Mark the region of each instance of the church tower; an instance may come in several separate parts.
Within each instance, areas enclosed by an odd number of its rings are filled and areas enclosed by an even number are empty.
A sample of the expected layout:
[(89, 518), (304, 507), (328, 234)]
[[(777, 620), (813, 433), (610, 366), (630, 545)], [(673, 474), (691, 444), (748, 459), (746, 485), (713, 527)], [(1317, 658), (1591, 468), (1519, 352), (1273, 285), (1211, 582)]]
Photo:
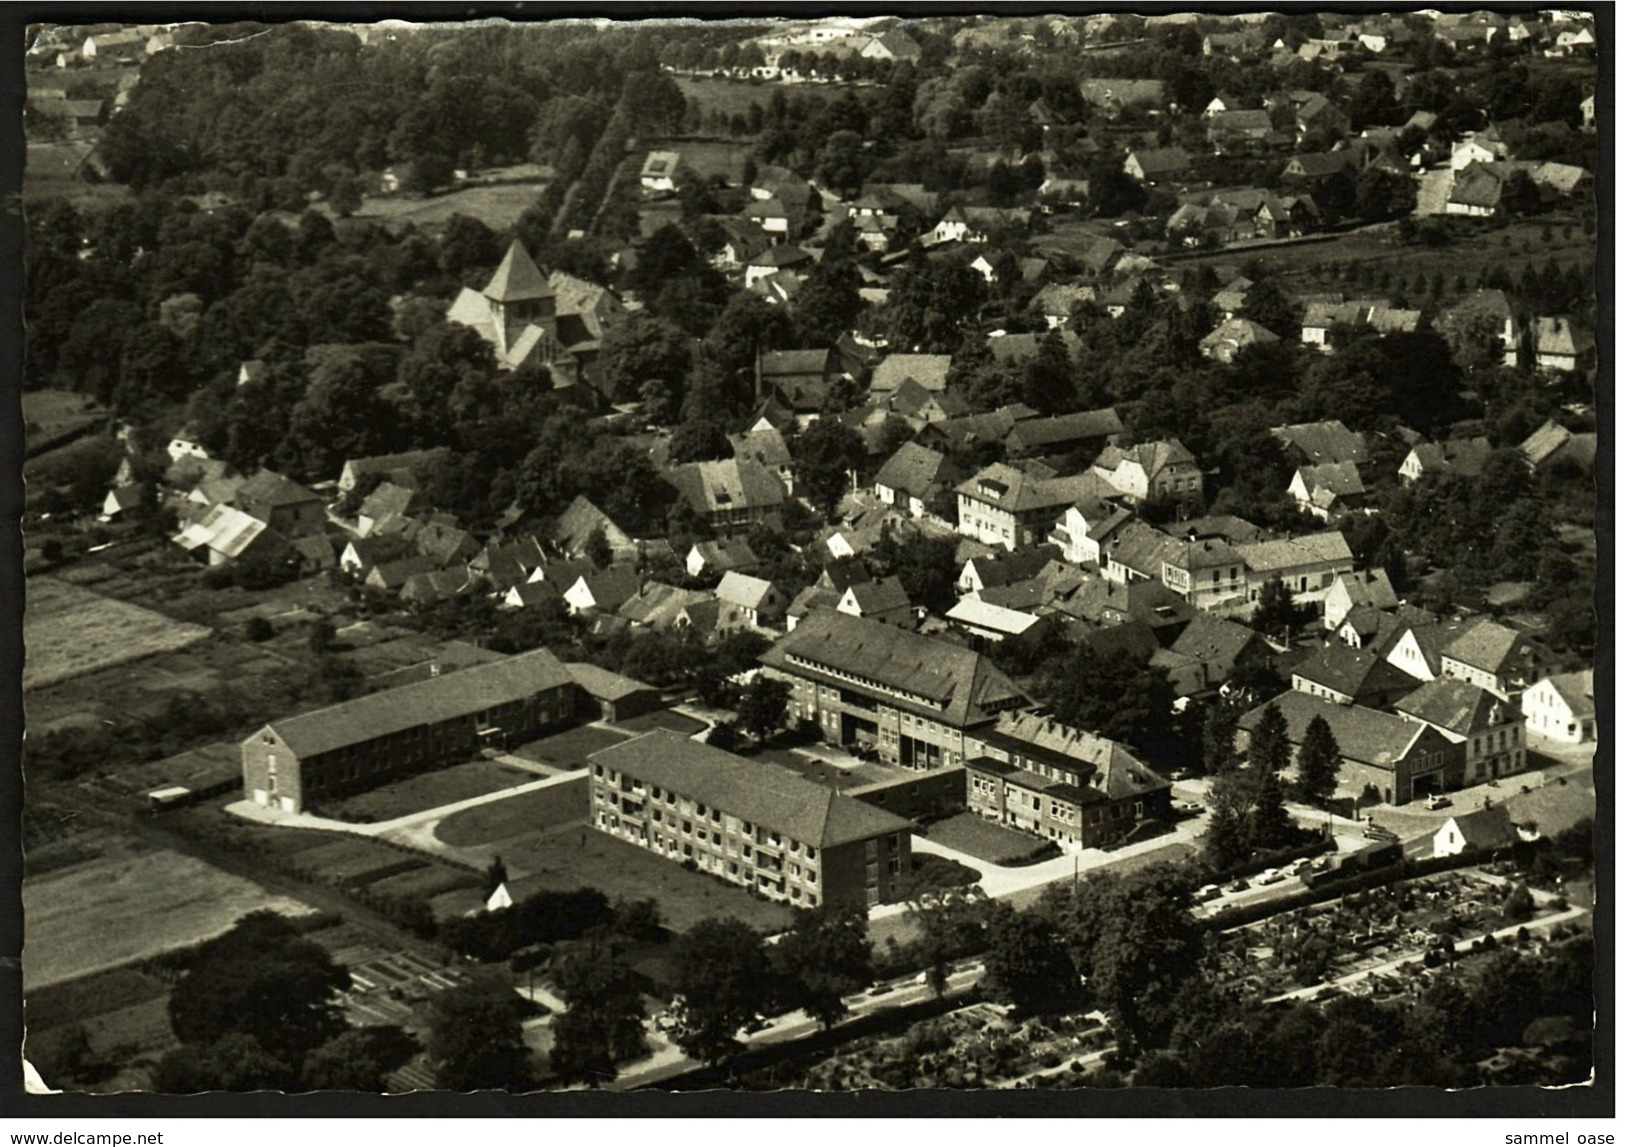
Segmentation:
[(556, 340), (555, 298), (552, 288), (522, 244), (515, 239), (483, 293), (487, 301), (499, 358), (506, 358), (527, 326), (534, 324), (544, 330), (543, 342), (551, 346)]

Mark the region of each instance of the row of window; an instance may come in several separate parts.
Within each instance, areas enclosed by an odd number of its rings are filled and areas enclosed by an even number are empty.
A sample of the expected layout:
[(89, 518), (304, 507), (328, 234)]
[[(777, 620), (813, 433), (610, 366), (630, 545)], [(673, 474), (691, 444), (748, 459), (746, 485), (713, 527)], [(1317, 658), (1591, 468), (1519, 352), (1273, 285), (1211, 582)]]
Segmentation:
[(792, 652), (787, 656), (791, 664), (805, 667), (823, 674), (892, 696), (899, 697), (917, 704), (926, 705), (934, 704), (930, 699), (897, 688), (882, 682), (823, 664)]
[[(681, 810), (653, 808), (647, 812), (651, 821), (677, 831), (679, 826), (684, 835), (697, 835), (701, 841), (709, 839), (720, 845), (724, 842), (724, 830), (731, 844), (740, 835), (763, 847), (786, 848), (791, 855), (804, 854), (809, 861), (817, 859), (818, 848), (787, 837), (778, 831), (730, 816), (725, 819), (722, 810), (685, 799), (681, 801)], [(594, 786), (594, 799), (599, 803), (614, 806), (618, 803), (616, 796), (602, 787)], [(668, 806), (677, 806), (677, 795), (668, 790), (663, 793)], [(652, 786), (651, 799), (660, 798), (663, 790)], [(747, 858), (752, 855), (751, 844), (744, 844), (743, 853)], [(706, 823), (723, 826), (719, 828), (707, 828)], [(633, 791), (641, 793), (641, 785), (635, 785)], [(642, 812), (644, 807), (640, 804), (635, 811)], [(691, 813), (691, 818), (685, 818), (682, 813)]]

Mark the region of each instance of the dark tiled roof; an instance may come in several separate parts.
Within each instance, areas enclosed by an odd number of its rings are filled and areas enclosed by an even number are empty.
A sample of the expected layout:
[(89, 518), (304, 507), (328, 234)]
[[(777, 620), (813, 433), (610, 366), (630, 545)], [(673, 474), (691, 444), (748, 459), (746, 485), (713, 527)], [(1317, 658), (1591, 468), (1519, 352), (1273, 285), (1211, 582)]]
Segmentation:
[(785, 500), (784, 487), (772, 473), (759, 463), (747, 460), (729, 459), (692, 463), (678, 468), (671, 477), (673, 484), (696, 511), (707, 514), (720, 511), (759, 509), (780, 506)]
[[(1294, 744), (1301, 744), (1308, 725), (1315, 716), (1323, 717), (1330, 727), (1343, 757), (1389, 769), (1405, 756), (1418, 737), (1430, 731), (1427, 726), (1396, 715), (1357, 705), (1346, 705), (1295, 691), (1283, 694), (1271, 702), (1281, 711), (1288, 727), (1289, 736)], [(1255, 728), (1266, 706), (1259, 706), (1240, 718), (1240, 727), (1249, 732)]]
[(1006, 438), (1006, 443), (1010, 448), (1031, 450), (1054, 445), (1123, 433), (1124, 427), (1116, 409), (1109, 407), (1099, 410), (1087, 411), (1047, 418), (1028, 419), (1017, 423)]
[(321, 497), (310, 490), (276, 472), (269, 470), (261, 470), (238, 487), (232, 501), (241, 507), (246, 504), (267, 507), (305, 504), (322, 501)]
[(417, 727), (469, 716), (498, 705), (510, 703), (568, 684), (573, 680), (563, 664), (548, 650), (535, 651), (463, 669), (419, 683), (363, 696), (334, 706), (270, 722), (269, 726), (297, 756), (308, 757)]
[(911, 823), (873, 806), (807, 780), (776, 764), (743, 759), (670, 730), (658, 729), (588, 756), (593, 765), (623, 771), (636, 779), (672, 791), (808, 845), (825, 848), (911, 830)]
[(1491, 692), (1468, 682), (1447, 678), (1439, 678), (1425, 684), (1395, 703), (1395, 710), (1462, 736), (1468, 736), (1521, 717), (1521, 712)]
[(1168, 783), (1118, 742), (1059, 722), (1043, 714), (1025, 712), (1002, 714), (995, 729), (978, 734), (977, 739), (995, 748), (1065, 770), (1078, 778), (1080, 789), (1087, 789), (1085, 800), (1115, 800), (1169, 787)]
[(1415, 684), (1415, 679), (1369, 650), (1334, 643), (1319, 650), (1296, 665), (1292, 672), (1310, 682), (1344, 695), (1357, 699), (1367, 695), (1406, 689)]
[(1363, 435), (1349, 430), (1339, 419), (1323, 422), (1291, 425), (1274, 428), (1271, 432), (1284, 446), (1298, 450), (1311, 465), (1344, 462), (1364, 463), (1369, 458)]
[(617, 700), (639, 693), (652, 691), (653, 687), (640, 681), (612, 672), (590, 663), (574, 662), (565, 664), (565, 668), (577, 685), (594, 698), (606, 700)]
[(923, 500), (929, 496), (934, 488), (953, 480), (957, 474), (945, 455), (913, 442), (906, 442), (883, 464), (875, 479), (876, 484), (903, 491)]
[(881, 697), (907, 711), (929, 715), (958, 729), (989, 720), (998, 710), (1025, 700), (1015, 685), (985, 657), (967, 648), (912, 633), (897, 627), (828, 610), (815, 611), (761, 656), (763, 664), (783, 672), (841, 683), (848, 688)]
[(1219, 676), (1228, 676), (1234, 669), (1241, 657), (1250, 650), (1264, 648), (1262, 639), (1256, 632), (1241, 624), (1206, 614), (1197, 613), (1170, 647), (1172, 652), (1193, 658), (1214, 667)]
[(1524, 634), (1486, 618), (1479, 621), (1444, 647), (1443, 655), (1476, 669), (1498, 675), (1515, 664), (1531, 661), (1535, 649)]
[(501, 263), (483, 293), (487, 298), (504, 303), (551, 297), (554, 291), (522, 244), (516, 239), (511, 244)]

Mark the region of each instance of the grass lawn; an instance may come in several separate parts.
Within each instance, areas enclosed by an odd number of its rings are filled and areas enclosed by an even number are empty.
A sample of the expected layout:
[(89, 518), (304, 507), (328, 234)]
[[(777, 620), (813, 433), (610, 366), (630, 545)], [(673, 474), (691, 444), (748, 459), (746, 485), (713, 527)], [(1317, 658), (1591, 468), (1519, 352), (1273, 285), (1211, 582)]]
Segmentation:
[(190, 645), (211, 635), (209, 627), (176, 622), (163, 615), (50, 577), (36, 577), (29, 582), (24, 622), (25, 661), (22, 682), (25, 689), (62, 682), (96, 670)]
[(995, 865), (1006, 866), (1018, 863), (1030, 857), (1048, 843), (1037, 838), (990, 822), (973, 813), (967, 812), (930, 824), (925, 835), (934, 842), (968, 854)]
[(436, 228), (443, 225), (454, 213), (477, 218), (495, 231), (511, 228), (525, 210), (534, 205), (547, 187), (546, 181), (529, 181), (509, 184), (470, 187), (431, 197), (364, 197), (362, 207), (354, 218), (404, 223), (410, 222), (420, 227)]
[(317, 810), (319, 815), (360, 823), (385, 821), (519, 786), (537, 780), (536, 774), (496, 762), (481, 759), (404, 778), (334, 802), (323, 802)]
[(758, 929), (776, 932), (788, 926), (792, 916), (790, 908), (755, 898), (745, 891), (706, 874), (688, 871), (680, 865), (586, 827), (524, 836), (502, 841), (499, 851), (511, 875), (533, 877), (545, 888), (563, 890), (593, 886), (611, 898), (654, 898), (660, 905), (665, 926), (680, 933), (709, 917), (734, 917)]
[(615, 723), (617, 728), (628, 730), (639, 734), (657, 729), (668, 729), (690, 737), (705, 727), (704, 723), (685, 715), (668, 710), (658, 710), (632, 719)]
[(585, 778), (550, 786), (455, 813), (438, 824), (435, 830), (436, 837), (446, 844), (458, 847), (477, 846), (505, 840), (531, 831), (544, 831), (566, 825), (585, 822), (588, 812), (588, 788)]
[(567, 768), (580, 768), (585, 766), (587, 757), (594, 752), (619, 744), (628, 739), (628, 734), (598, 726), (581, 726), (553, 736), (530, 742), (513, 751), (512, 755)]

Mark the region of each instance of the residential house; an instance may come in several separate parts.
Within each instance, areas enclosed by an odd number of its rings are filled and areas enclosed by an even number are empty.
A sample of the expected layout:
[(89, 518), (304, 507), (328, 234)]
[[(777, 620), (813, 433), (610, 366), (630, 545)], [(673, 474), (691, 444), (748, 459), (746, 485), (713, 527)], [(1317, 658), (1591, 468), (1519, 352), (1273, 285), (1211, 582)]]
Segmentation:
[(1171, 545), (1159, 545), (1162, 566), (1160, 577), (1163, 584), (1201, 611), (1223, 611), (1245, 607), (1247, 599), (1247, 569), (1239, 550), (1221, 538), (1183, 539), (1170, 536)]
[(1597, 449), (1597, 434), (1593, 432), (1574, 433), (1553, 420), (1548, 420), (1519, 445), (1519, 449), (1529, 467), (1537, 471), (1561, 464), (1573, 466), (1589, 472), (1594, 465)]
[(945, 390), (936, 392), (929, 391), (913, 378), (908, 378), (891, 395), (884, 405), (886, 410), (901, 417), (916, 429), (932, 422), (938, 422), (965, 415), (971, 411), (969, 405), (956, 394)]
[(714, 600), (714, 595), (702, 590), (691, 590), (652, 581), (646, 583), (638, 593), (624, 602), (616, 611), (617, 615), (627, 621), (632, 629), (664, 632), (674, 627), (678, 613), (685, 606), (707, 600)]
[(750, 460), (730, 459), (692, 463), (676, 468), (668, 478), (692, 509), (718, 531), (740, 530), (767, 520), (778, 512), (787, 497), (783, 485), (766, 466)]
[(1475, 163), (1457, 173), (1445, 205), (1445, 214), (1481, 218), (1495, 215), (1500, 206), (1506, 182), (1498, 173), (1482, 163)]
[(1050, 417), (1024, 419), (1016, 422), (1004, 439), (1007, 456), (1017, 458), (1105, 449), (1114, 437), (1123, 433), (1125, 428), (1115, 408), (1108, 407), (1098, 410), (1084, 411)]
[(1031, 309), (1044, 316), (1048, 329), (1063, 328), (1069, 324), (1073, 314), (1080, 304), (1091, 301), (1095, 298), (1095, 289), (1087, 284), (1075, 283), (1051, 283), (1041, 288), (1034, 296), (1031, 303)]
[(1336, 530), (1293, 538), (1240, 544), (1235, 547), (1247, 568), (1247, 594), (1249, 602), (1256, 602), (1264, 585), (1279, 578), (1298, 602), (1321, 601), (1339, 575), (1352, 572), (1354, 568), (1353, 556), (1343, 535)]
[(748, 761), (670, 730), (658, 729), (591, 755), (590, 822), (596, 829), (774, 900), (806, 908), (832, 907), (859, 910), (900, 899), (911, 866), (909, 821), (820, 785), (776, 764)]
[(1319, 648), (1291, 668), (1292, 689), (1346, 705), (1354, 704), (1385, 708), (1417, 687), (1415, 679), (1371, 650), (1351, 647), (1338, 642)]
[(917, 60), (922, 53), (922, 49), (916, 41), (901, 29), (891, 29), (878, 36), (870, 37), (858, 54), (863, 58), (885, 60)]
[(897, 626), (912, 627), (915, 619), (912, 604), (899, 578), (894, 575), (880, 579), (857, 582), (847, 587), (834, 607), (838, 612)]
[(817, 416), (826, 401), (831, 380), (841, 374), (834, 361), (834, 352), (827, 348), (762, 352), (758, 357), (757, 368), (761, 395), (775, 396), (800, 420), (809, 421)]
[(1452, 146), (1450, 164), (1452, 170), (1459, 173), (1475, 164), (1486, 164), (1507, 160), (1511, 157), (1507, 144), (1489, 134), (1469, 132)]
[(1595, 97), (1593, 93), (1588, 95), (1580, 102), (1580, 107), (1583, 129), (1590, 130), (1595, 130)]
[(890, 354), (877, 365), (871, 377), (869, 392), (872, 400), (882, 403), (910, 381), (930, 392), (941, 392), (946, 388), (947, 374), (951, 364), (951, 356), (923, 354)]
[(1349, 430), (1339, 419), (1313, 423), (1289, 425), (1272, 428), (1270, 433), (1280, 443), (1289, 462), (1296, 467), (1351, 463), (1361, 467), (1369, 461), (1369, 454), (1363, 434)]
[(420, 484), (419, 474), (447, 458), (451, 452), (447, 447), (436, 448), (346, 460), (337, 486), (341, 493), (349, 493), (364, 479), (376, 475), (385, 481), (410, 489), (417, 489)]
[(546, 539), (557, 551), (570, 558), (586, 557), (593, 535), (602, 535), (613, 556), (621, 556), (635, 551), (637, 542), (584, 495), (578, 495), (550, 528)]
[(173, 464), (188, 458), (194, 458), (200, 460), (209, 460), (211, 455), (207, 448), (197, 440), (198, 436), (189, 427), (180, 429), (171, 439), (165, 450)]
[(1478, 477), (1493, 450), (1486, 437), (1469, 438), (1436, 443), (1421, 442), (1412, 448), (1398, 471), (1402, 484), (1409, 485), (1429, 474), (1451, 474), (1463, 477)]
[(288, 539), (263, 521), (228, 505), (216, 505), (200, 519), (186, 526), (172, 540), (193, 558), (215, 566), (238, 560), (273, 562), (285, 559), (288, 554)]
[(990, 465), (956, 488), (958, 503), (958, 533), (988, 544), (1013, 549), (1037, 544), (1046, 539), (1057, 517), (1065, 508), (1081, 500), (1098, 500), (1115, 495), (1117, 490), (1094, 472), (1072, 477), (1038, 478), (1005, 463)]
[(262, 470), (236, 488), (229, 501), (232, 506), (257, 519), (287, 538), (322, 532), (326, 525), (326, 506), (319, 495), (273, 471)]
[(1525, 689), (1521, 697), (1521, 707), (1530, 735), (1565, 744), (1582, 744), (1597, 740), (1596, 711), (1592, 669), (1577, 672), (1551, 675)]
[(1323, 627), (1329, 631), (1337, 631), (1352, 610), (1363, 608), (1386, 610), (1397, 609), (1400, 603), (1387, 572), (1379, 568), (1346, 573), (1338, 576), (1326, 594), (1323, 604)]
[(760, 657), (768, 676), (791, 683), (791, 718), (815, 722), (826, 742), (875, 750), (886, 763), (921, 770), (963, 765), (968, 734), (993, 722), (999, 713), (1029, 704), (1028, 698), (987, 658), (962, 646), (925, 637), (902, 628), (832, 610), (816, 610)]
[(1190, 451), (1176, 439), (1144, 443), (1129, 447), (1108, 446), (1093, 463), (1092, 470), (1132, 504), (1177, 502), (1187, 510), (1200, 507), (1203, 500), (1203, 475)]
[(1537, 316), (1531, 322), (1530, 336), (1537, 369), (1556, 372), (1571, 373), (1589, 369), (1595, 363), (1595, 340), (1590, 333), (1579, 328), (1567, 316)]
[(390, 518), (404, 516), (419, 508), (419, 496), (417, 490), (385, 480), (374, 488), (363, 500), (356, 512), (356, 533), (363, 538), (370, 536), (381, 523)]
[(1432, 838), (1432, 857), (1439, 858), (1459, 855), (1463, 853), (1486, 854), (1509, 848), (1518, 840), (1518, 832), (1505, 805), (1492, 805), (1481, 808), (1457, 813), (1449, 817)]
[(1192, 157), (1183, 147), (1174, 146), (1163, 148), (1139, 148), (1130, 152), (1124, 163), (1124, 172), (1139, 182), (1151, 185), (1177, 179), (1186, 174), (1191, 167)]
[(959, 480), (960, 472), (945, 454), (913, 442), (906, 442), (882, 466), (875, 479), (875, 495), (883, 504), (903, 510), (912, 518), (918, 518), (934, 512), (932, 508)]
[(729, 571), (753, 573), (760, 567), (761, 561), (744, 538), (723, 538), (696, 542), (685, 557), (685, 569), (691, 578), (724, 574)]
[(1280, 178), (1285, 183), (1294, 183), (1318, 186), (1344, 175), (1352, 177), (1355, 163), (1355, 153), (1352, 149), (1326, 152), (1307, 152), (1294, 155), (1283, 168)]
[(1218, 153), (1240, 150), (1263, 143), (1274, 133), (1274, 127), (1269, 112), (1262, 109), (1221, 109), (1207, 116), (1207, 139), (1210, 146)]
[(142, 482), (119, 486), (109, 491), (103, 501), (101, 513), (97, 519), (103, 522), (113, 522), (138, 509), (149, 495), (151, 486)]
[(1213, 296), (1212, 301), (1214, 308), (1227, 320), (1232, 319), (1245, 306), (1246, 294), (1254, 282), (1244, 276), (1236, 276)]
[(744, 629), (770, 632), (782, 621), (787, 602), (782, 593), (769, 581), (732, 570), (724, 573), (715, 593), (716, 598), (720, 605), (718, 631), (728, 631)]
[(1192, 618), (1170, 645), (1156, 650), (1150, 660), (1151, 667), (1165, 671), (1174, 684), (1176, 696), (1197, 696), (1223, 690), (1235, 675), (1242, 670), (1262, 670), (1268, 667), (1274, 651), (1258, 632), (1245, 625), (1208, 614), (1199, 614)]
[[(1347, 134), (1350, 124), (1348, 116), (1325, 96), (1317, 94), (1311, 99), (1299, 105), (1296, 110), (1296, 124), (1297, 138), (1300, 143), (1312, 136), (1339, 138)], [(1349, 42), (1337, 41), (1343, 45)]]
[(466, 565), (456, 565), (447, 568), (423, 571), (407, 577), (399, 586), (399, 596), (402, 601), (421, 607), (426, 607), (471, 592), (475, 585)]
[(1336, 462), (1296, 468), (1287, 492), (1302, 511), (1325, 521), (1364, 504), (1366, 489), (1357, 465), (1352, 462)]
[(441, 570), (441, 564), (432, 556), (420, 554), (409, 554), (404, 556), (381, 562), (370, 567), (361, 581), (366, 588), (388, 593), (398, 593), (407, 580), (416, 575)]
[(512, 586), (526, 582), (536, 570), (547, 562), (547, 556), (538, 540), (531, 535), (506, 543), (491, 542), (468, 562), (472, 574), (485, 582), (495, 590), (504, 591)]
[(480, 748), (522, 743), (543, 730), (568, 722), (576, 708), (574, 681), (552, 652), (540, 650), (470, 666), (423, 681), (369, 694), (332, 706), (273, 721), (241, 743), (245, 796), (258, 805), (298, 814), (314, 803), (370, 787), (387, 779), (474, 757)]
[(1462, 746), (1464, 775), (1461, 784), (1472, 785), (1522, 772), (1526, 766), (1525, 716), (1519, 707), (1478, 686), (1464, 681), (1442, 678), (1425, 684), (1393, 703), (1393, 708), (1401, 715), (1437, 728), (1449, 741)]
[[(1463, 750), (1430, 725), (1359, 705), (1346, 705), (1293, 690), (1266, 704), (1276, 706), (1285, 720), (1295, 755), (1302, 745), (1308, 726), (1317, 715), (1326, 721), (1340, 750), (1339, 791), (1363, 800), (1403, 806), (1423, 793), (1446, 791), (1462, 774)], [(1267, 706), (1262, 705), (1241, 716), (1239, 744), (1243, 750)]]
[(966, 761), (966, 803), (970, 809), (986, 819), (1051, 841), (1066, 851), (1080, 851), (1121, 841), (1148, 823), (1166, 823), (1172, 819), (1171, 784), (1122, 744), (1061, 722), (1042, 713), (1007, 713), (991, 728), (975, 736), (976, 754)]
[(550, 581), (526, 582), (512, 585), (500, 599), (499, 608), (506, 609), (521, 609), (558, 602), (562, 604), (562, 592), (557, 583)]
[(1544, 651), (1525, 634), (1486, 618), (1477, 621), (1442, 648), (1441, 671), (1443, 676), (1471, 682), (1505, 699), (1540, 680), (1539, 670), (1546, 659)]
[(991, 554), (973, 556), (964, 562), (955, 581), (955, 591), (961, 595), (979, 596), (987, 591), (1035, 578), (1055, 556), (1047, 546), (1015, 552), (998, 550)]
[(736, 460), (752, 462), (767, 469), (778, 479), (787, 495), (793, 495), (795, 487), (794, 464), (788, 445), (779, 430), (771, 428), (752, 430), (742, 434), (729, 435), (729, 442)]
[(1205, 357), (1224, 363), (1231, 363), (1242, 350), (1255, 345), (1266, 345), (1280, 341), (1280, 337), (1252, 320), (1244, 318), (1231, 318), (1223, 321), (1199, 342), (1199, 351)]
[(753, 288), (762, 280), (786, 271), (804, 275), (813, 265), (813, 258), (806, 250), (791, 244), (780, 244), (767, 247), (749, 258), (744, 266), (744, 285), (747, 290)]
[(636, 572), (626, 569), (611, 568), (583, 573), (563, 592), (563, 598), (571, 615), (598, 613), (613, 614), (641, 589), (641, 579)]

